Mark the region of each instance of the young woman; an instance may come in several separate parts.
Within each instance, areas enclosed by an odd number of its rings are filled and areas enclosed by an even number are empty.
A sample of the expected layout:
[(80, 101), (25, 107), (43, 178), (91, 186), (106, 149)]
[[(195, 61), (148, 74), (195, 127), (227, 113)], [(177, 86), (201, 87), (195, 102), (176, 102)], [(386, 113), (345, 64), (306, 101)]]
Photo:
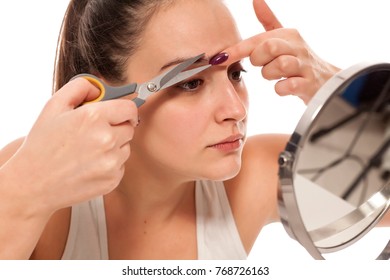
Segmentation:
[[(276, 85), (276, 92), (281, 95), (295, 94), (307, 102), (320, 86), (338, 70), (317, 57), (309, 48), (296, 30), (283, 28), (263, 0), (254, 0), (254, 10), (267, 32), (242, 41), (231, 15), (222, 0), (139, 0), (119, 1), (71, 0), (66, 14), (60, 37), (55, 75), (55, 93), (44, 109), (27, 137), (16, 141), (3, 149), (0, 155), (0, 237), (1, 243), (0, 258), (11, 259), (245, 259), (263, 225), (276, 219), (277, 158), (288, 137), (283, 135), (260, 135), (246, 139), (248, 96), (242, 77), (243, 68), (240, 61), (248, 56), (254, 65), (262, 67), (262, 74), (267, 79), (282, 79)], [(230, 56), (225, 63), (214, 66), (187, 80), (155, 94), (139, 109), (127, 98), (78, 106), (99, 95), (98, 89), (83, 78), (68, 81), (77, 74), (86, 72), (97, 75), (113, 86), (147, 81), (181, 60), (206, 52), (207, 60), (224, 51)]]

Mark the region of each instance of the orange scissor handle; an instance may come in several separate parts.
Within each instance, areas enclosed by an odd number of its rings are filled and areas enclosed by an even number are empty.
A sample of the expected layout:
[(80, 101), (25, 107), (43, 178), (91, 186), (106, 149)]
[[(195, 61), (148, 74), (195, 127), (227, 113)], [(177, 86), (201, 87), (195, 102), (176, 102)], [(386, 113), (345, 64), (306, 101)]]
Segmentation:
[(97, 77), (93, 75), (89, 74), (82, 74), (75, 76), (76, 79), (76, 77), (81, 77), (86, 79), (100, 90), (100, 95), (96, 98), (92, 100), (84, 102), (83, 101), (83, 105), (85, 104), (97, 102), (101, 101), (105, 96), (106, 92), (106, 88), (103, 82)]

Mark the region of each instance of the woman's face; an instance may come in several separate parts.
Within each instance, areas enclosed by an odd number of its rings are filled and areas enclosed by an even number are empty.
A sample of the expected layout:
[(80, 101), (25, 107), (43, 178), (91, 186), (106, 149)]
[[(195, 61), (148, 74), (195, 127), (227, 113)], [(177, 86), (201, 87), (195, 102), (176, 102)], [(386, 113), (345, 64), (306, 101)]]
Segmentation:
[[(190, 180), (199, 179), (224, 180), (235, 176), (241, 167), (241, 154), (246, 132), (246, 122), (248, 102), (246, 89), (241, 78), (242, 67), (239, 62), (228, 66), (213, 66), (183, 82), (152, 95), (139, 110), (140, 124), (131, 143), (132, 151), (131, 160), (135, 160), (138, 164), (144, 163), (149, 169), (158, 168)], [(228, 47), (238, 42), (240, 37), (230, 13), (220, 0), (182, 0), (162, 9), (154, 15), (144, 31), (140, 50), (130, 58), (127, 73), (130, 81), (144, 82), (160, 74), (165, 65), (171, 62), (205, 53), (206, 61), (197, 63), (194, 67), (209, 63), (208, 59)]]

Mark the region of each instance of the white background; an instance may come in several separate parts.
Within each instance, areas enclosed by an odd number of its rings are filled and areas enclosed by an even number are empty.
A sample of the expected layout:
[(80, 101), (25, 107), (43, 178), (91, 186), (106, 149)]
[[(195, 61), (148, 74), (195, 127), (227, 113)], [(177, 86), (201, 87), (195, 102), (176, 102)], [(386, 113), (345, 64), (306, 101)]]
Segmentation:
[[(57, 37), (63, 14), (69, 1), (65, 0), (21, 0), (19, 1), (0, 1), (0, 10), (0, 148), (9, 142), (27, 133), (45, 103), (51, 94), (52, 76)], [(269, 4), (285, 27), (297, 28), (308, 43), (319, 56), (340, 67), (345, 68), (362, 61), (372, 60), (390, 62), (390, 40), (389, 36), (390, 18), (390, 2), (381, 0), (357, 0), (353, 1), (341, 0), (268, 0)], [(280, 98), (273, 91), (274, 82), (264, 81), (260, 75), (260, 69), (253, 69), (248, 66), (249, 73), (245, 76), (251, 99), (249, 133), (253, 134), (274, 132), (291, 133), (305, 108), (300, 100), (292, 97)], [(278, 258), (286, 260), (299, 258), (306, 259), (310, 258), (302, 248), (288, 238), (280, 223), (265, 228), (250, 257), (252, 259)], [(263, 31), (254, 14), (251, 0), (226, 0), (238, 23), (244, 39)]]

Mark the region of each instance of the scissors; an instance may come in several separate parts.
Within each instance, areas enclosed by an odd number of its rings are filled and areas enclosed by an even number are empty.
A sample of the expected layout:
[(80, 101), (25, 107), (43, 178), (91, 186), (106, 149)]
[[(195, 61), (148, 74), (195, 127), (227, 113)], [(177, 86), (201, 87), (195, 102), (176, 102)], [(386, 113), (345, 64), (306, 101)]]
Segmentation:
[(147, 82), (141, 84), (133, 83), (117, 87), (113, 87), (106, 84), (98, 77), (90, 74), (80, 74), (73, 77), (72, 79), (79, 77), (83, 77), (100, 89), (100, 96), (91, 101), (84, 102), (83, 104), (97, 102), (106, 100), (115, 99), (135, 93), (139, 93), (137, 97), (133, 99), (137, 107), (139, 107), (144, 104), (147, 98), (160, 90), (164, 89), (182, 81), (208, 68), (213, 65), (209, 64), (200, 67), (185, 71), (184, 70), (196, 62), (205, 55), (200, 53), (200, 55), (190, 58), (179, 64), (172, 69), (167, 71)]

